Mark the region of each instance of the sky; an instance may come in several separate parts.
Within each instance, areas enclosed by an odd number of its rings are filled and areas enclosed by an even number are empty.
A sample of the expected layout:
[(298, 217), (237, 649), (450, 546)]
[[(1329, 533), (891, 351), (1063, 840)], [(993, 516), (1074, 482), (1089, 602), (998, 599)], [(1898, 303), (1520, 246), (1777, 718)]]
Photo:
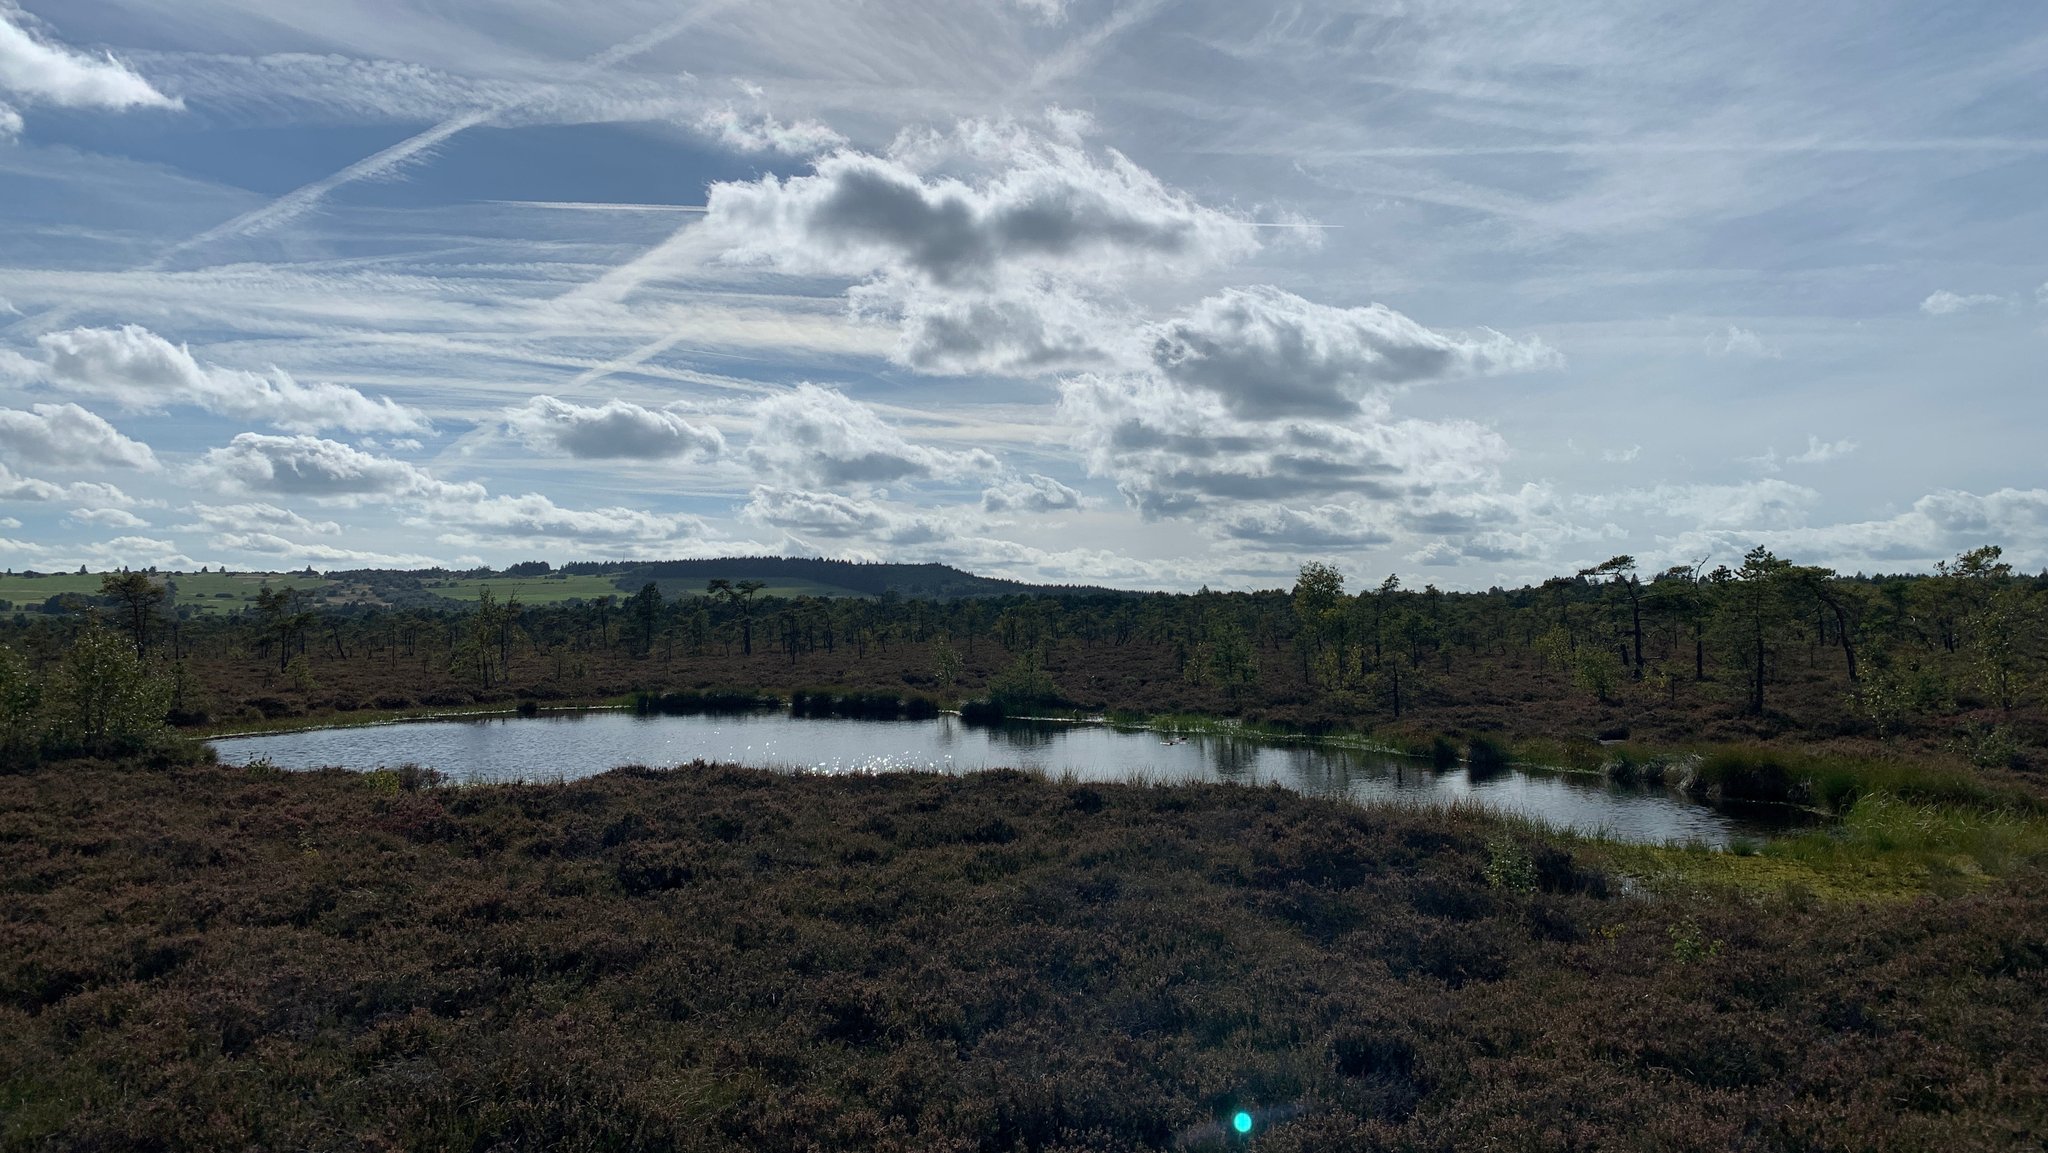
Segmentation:
[(2027, 572), (2048, 568), (2048, 7), (2015, 1), (1457, 0), (1247, 4), (1237, 0), (183, 0), (0, 0), (0, 568), (329, 569), (778, 554), (942, 563), (1021, 580), (1168, 589), (1276, 587), (1316, 560), (1364, 585), (1513, 586), (1632, 554), (1643, 569), (1737, 563), (1752, 546), (1849, 572), (1908, 572), (1987, 543)]

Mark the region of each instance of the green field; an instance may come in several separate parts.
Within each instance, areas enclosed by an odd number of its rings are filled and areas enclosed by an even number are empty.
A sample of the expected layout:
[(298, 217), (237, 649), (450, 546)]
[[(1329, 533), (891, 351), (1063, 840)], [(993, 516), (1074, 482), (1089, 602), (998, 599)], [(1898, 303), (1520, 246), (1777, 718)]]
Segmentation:
[(487, 588), (501, 601), (515, 594), (525, 604), (556, 603), (573, 599), (592, 599), (608, 595), (623, 596), (609, 575), (565, 575), (557, 574), (542, 577), (424, 580), (420, 588), (434, 595), (451, 600), (472, 603), (478, 600), (482, 590)]
[[(263, 587), (314, 590), (332, 587), (334, 583), (323, 578), (281, 574), (208, 572), (203, 574), (169, 573), (159, 574), (177, 586), (177, 603), (208, 613), (233, 612), (253, 605), (258, 591)], [(0, 601), (11, 602), (16, 610), (38, 607), (51, 597), (66, 594), (98, 596), (103, 574), (70, 573), (28, 577), (17, 574), (0, 575)]]

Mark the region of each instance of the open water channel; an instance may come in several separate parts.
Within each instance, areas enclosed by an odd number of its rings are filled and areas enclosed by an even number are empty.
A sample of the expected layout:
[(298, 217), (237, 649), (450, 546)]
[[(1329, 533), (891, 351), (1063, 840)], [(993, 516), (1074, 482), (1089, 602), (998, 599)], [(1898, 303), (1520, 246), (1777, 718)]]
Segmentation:
[(1327, 742), (1270, 740), (1230, 734), (1192, 735), (1182, 738), (1087, 723), (1015, 722), (995, 727), (971, 726), (953, 716), (917, 721), (810, 719), (778, 714), (647, 716), (603, 711), (524, 717), (427, 721), (221, 738), (212, 742), (223, 761), (237, 765), (261, 759), (295, 771), (328, 767), (367, 770), (411, 763), (435, 769), (460, 782), (548, 781), (589, 776), (621, 765), (672, 766), (697, 760), (820, 773), (915, 771), (963, 772), (986, 768), (1015, 768), (1094, 781), (1193, 781), (1276, 784), (1308, 794), (1404, 804), (1478, 803), (1494, 810), (1537, 818), (1553, 826), (1645, 843), (1696, 842), (1723, 847), (1736, 837), (1761, 837), (1784, 831), (1798, 815), (1774, 808), (1709, 805), (1675, 790), (1617, 786), (1597, 776), (1518, 768), (1494, 773), (1432, 769), (1424, 761)]

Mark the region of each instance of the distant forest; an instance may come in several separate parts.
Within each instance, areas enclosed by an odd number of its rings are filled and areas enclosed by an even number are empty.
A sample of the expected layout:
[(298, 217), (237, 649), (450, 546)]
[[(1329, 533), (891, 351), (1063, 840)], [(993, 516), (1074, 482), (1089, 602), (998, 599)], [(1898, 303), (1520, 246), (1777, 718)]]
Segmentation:
[[(1849, 577), (1754, 550), (1738, 566), (1675, 568), (1645, 575), (1628, 556), (1526, 588), (1467, 593), (1408, 587), (1394, 577), (1359, 588), (1331, 565), (1307, 564), (1292, 588), (1249, 593), (1137, 594), (1081, 589), (989, 592), (1003, 585), (938, 565), (866, 565), (773, 558), (551, 569), (537, 563), (493, 574), (348, 573), (256, 584), (248, 604), (202, 615), (172, 597), (172, 574), (106, 573), (93, 594), (54, 596), (44, 610), (0, 617), (0, 738), (9, 747), (101, 748), (152, 726), (514, 701), (591, 701), (680, 688), (895, 693), (949, 707), (979, 699), (1016, 712), (1197, 713), (1279, 725), (1370, 730), (1394, 725), (1514, 736), (1629, 736), (1667, 741), (1777, 738), (1907, 743), (2003, 769), (2030, 769), (2048, 744), (2042, 697), (2048, 660), (2048, 578), (2015, 573), (1995, 546), (1968, 551), (1925, 576)], [(528, 602), (491, 584), (565, 574), (625, 591)], [(472, 601), (381, 602), (382, 584), (466, 579)], [(777, 594), (775, 579), (877, 593), (868, 596)], [(117, 708), (97, 696), (126, 692)]]

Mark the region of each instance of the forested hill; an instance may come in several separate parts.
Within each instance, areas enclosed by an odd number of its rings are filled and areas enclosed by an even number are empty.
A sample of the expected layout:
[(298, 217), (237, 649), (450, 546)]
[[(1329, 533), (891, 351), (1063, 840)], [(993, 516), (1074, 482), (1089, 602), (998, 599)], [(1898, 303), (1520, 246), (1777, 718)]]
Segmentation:
[(613, 576), (621, 588), (637, 589), (645, 581), (659, 582), (667, 593), (699, 592), (713, 579), (764, 581), (772, 588), (814, 592), (824, 595), (879, 596), (892, 593), (905, 598), (948, 599), (1026, 594), (1104, 592), (1108, 589), (1040, 585), (980, 576), (943, 564), (868, 563), (816, 558), (761, 556), (621, 564), (597, 562), (564, 564), (558, 571), (572, 575), (588, 574)]

